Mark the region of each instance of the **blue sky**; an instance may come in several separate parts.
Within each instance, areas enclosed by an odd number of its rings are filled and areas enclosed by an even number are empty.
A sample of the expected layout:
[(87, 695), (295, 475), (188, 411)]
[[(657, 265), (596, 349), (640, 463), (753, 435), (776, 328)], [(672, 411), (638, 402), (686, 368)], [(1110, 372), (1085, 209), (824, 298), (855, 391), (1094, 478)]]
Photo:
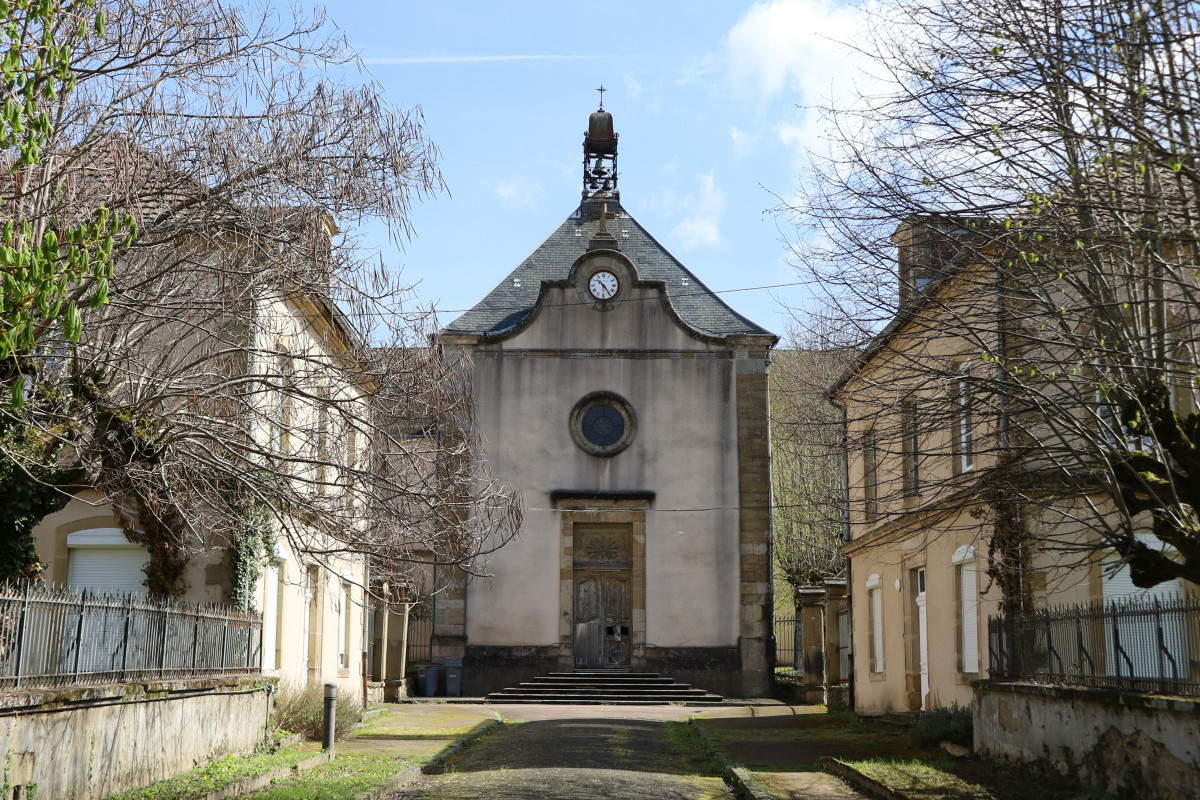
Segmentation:
[[(783, 240), (788, 223), (766, 212), (801, 181), (804, 147), (821, 147), (822, 134), (816, 113), (800, 108), (848, 92), (852, 77), (847, 52), (835, 42), (852, 39), (859, 15), (853, 9), (825, 0), (775, 0), (771, 2), (443, 3), (425, 2), (332, 2), (327, 9), (395, 105), (423, 107), (428, 133), (442, 150), (442, 168), (450, 191), (413, 207), (412, 219), (419, 236), (398, 249), (373, 227), (366, 240), (415, 287), (420, 301), (438, 306), (443, 324), (473, 304), (529, 254), (579, 203), (582, 135), (601, 83), (620, 138), (620, 187), (624, 206), (712, 289), (726, 290), (796, 281)], [(735, 309), (780, 334), (787, 327), (782, 302), (794, 306), (807, 302), (802, 286), (723, 295)]]

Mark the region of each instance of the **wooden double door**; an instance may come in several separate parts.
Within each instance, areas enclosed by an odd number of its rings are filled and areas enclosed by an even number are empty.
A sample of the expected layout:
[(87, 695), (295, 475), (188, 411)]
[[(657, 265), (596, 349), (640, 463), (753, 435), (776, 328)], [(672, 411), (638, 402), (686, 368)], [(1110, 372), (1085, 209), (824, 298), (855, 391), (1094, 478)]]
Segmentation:
[(632, 618), (632, 565), (630, 525), (577, 525), (574, 537), (573, 608), (574, 623), (573, 654), (575, 669), (621, 669), (630, 666)]

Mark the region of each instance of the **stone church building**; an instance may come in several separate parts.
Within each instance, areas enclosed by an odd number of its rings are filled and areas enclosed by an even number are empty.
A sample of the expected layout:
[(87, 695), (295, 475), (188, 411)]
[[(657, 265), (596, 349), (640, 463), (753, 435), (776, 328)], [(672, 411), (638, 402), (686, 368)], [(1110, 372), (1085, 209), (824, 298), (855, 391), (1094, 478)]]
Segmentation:
[(774, 658), (767, 368), (777, 337), (729, 308), (628, 213), (617, 190), (617, 140), (611, 115), (602, 108), (591, 115), (584, 145), (582, 204), (478, 304), (440, 331), (441, 345), (469, 358), (478, 427), (490, 475), (521, 493), (526, 514), (519, 536), (491, 556), (485, 577), (459, 576), (434, 604), (434, 659), (463, 661), (463, 693), (478, 695), (552, 672), (603, 670), (654, 671), (727, 696), (758, 696), (770, 693)]

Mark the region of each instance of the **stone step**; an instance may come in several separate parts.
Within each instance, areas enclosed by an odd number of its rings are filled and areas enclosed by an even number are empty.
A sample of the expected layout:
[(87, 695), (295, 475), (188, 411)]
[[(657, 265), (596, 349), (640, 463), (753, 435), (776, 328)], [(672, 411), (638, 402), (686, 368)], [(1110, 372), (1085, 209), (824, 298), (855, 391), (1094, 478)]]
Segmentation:
[(576, 678), (583, 677), (630, 678), (646, 679), (651, 678), (663, 678), (662, 674), (651, 672), (633, 672), (622, 670), (581, 670), (570, 672), (552, 672), (543, 677), (559, 677)]
[(640, 679), (582, 678), (556, 677), (540, 676), (532, 679), (530, 683), (553, 686), (574, 685), (634, 686), (646, 686), (648, 687), (677, 685), (669, 678)]
[(705, 705), (718, 705), (723, 703), (724, 699), (718, 695), (682, 696), (663, 695), (644, 697), (646, 696), (611, 695), (605, 696), (561, 694), (548, 697), (544, 696), (531, 696), (519, 693), (502, 692), (488, 695), (485, 700), (490, 703), (543, 704), (623, 705), (668, 705), (673, 703)]
[(637, 673), (590, 670), (586, 671), (551, 673), (488, 695), (486, 701), (498, 703), (546, 703), (567, 704), (572, 703), (595, 704), (665, 704), (676, 703), (709, 705), (722, 703), (724, 698), (655, 673)]

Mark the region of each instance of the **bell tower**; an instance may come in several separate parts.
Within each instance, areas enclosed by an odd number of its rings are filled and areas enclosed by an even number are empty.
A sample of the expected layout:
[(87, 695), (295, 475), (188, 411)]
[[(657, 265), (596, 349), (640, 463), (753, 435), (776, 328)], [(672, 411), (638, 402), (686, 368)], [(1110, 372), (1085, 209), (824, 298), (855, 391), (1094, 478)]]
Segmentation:
[(610, 199), (619, 202), (619, 192), (617, 188), (617, 144), (618, 134), (614, 133), (613, 116), (603, 108), (603, 94), (605, 90), (602, 85), (598, 90), (600, 94), (599, 108), (590, 115), (588, 127), (583, 144), (583, 187), (582, 196), (585, 201), (591, 199), (599, 200)]

